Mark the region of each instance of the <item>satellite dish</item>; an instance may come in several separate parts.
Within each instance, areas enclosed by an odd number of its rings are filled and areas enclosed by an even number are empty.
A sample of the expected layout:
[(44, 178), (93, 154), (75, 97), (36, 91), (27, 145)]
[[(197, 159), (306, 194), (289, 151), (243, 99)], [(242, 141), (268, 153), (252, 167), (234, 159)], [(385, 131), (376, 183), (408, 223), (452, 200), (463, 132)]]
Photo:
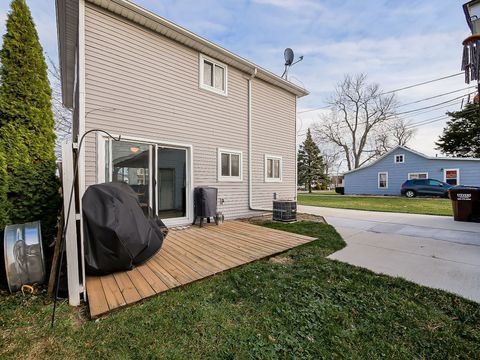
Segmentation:
[(293, 62), (294, 58), (294, 53), (292, 49), (290, 48), (286, 48), (284, 52), (285, 64), (286, 66), (290, 66)]

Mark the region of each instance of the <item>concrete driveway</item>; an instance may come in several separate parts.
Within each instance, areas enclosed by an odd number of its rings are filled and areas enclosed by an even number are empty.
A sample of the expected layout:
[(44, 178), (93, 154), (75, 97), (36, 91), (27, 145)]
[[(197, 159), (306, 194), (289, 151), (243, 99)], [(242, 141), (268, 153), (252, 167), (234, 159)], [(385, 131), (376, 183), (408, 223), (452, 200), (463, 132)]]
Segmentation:
[(329, 258), (366, 268), (378, 273), (401, 277), (421, 285), (442, 289), (480, 303), (480, 223), (471, 223), (455, 222), (451, 217), (351, 210), (304, 206), (299, 206), (298, 211), (323, 216), (329, 224), (333, 225), (348, 244), (345, 248), (329, 256)]

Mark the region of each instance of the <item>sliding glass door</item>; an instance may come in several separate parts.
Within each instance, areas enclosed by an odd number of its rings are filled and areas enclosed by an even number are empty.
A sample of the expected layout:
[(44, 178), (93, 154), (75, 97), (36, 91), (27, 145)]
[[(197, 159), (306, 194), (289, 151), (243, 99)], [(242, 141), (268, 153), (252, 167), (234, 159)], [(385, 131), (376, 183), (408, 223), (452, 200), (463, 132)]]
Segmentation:
[(187, 153), (185, 149), (172, 148), (160, 146), (157, 146), (157, 165), (156, 174), (157, 212), (160, 218), (177, 218), (186, 216), (186, 169)]
[(169, 146), (152, 143), (139, 142), (123, 140), (119, 142), (108, 140), (105, 144), (105, 181), (126, 182), (138, 196), (140, 204), (144, 210), (145, 214), (156, 214), (162, 219), (177, 219), (186, 218), (188, 205), (189, 167), (188, 162), (189, 157), (187, 148)]

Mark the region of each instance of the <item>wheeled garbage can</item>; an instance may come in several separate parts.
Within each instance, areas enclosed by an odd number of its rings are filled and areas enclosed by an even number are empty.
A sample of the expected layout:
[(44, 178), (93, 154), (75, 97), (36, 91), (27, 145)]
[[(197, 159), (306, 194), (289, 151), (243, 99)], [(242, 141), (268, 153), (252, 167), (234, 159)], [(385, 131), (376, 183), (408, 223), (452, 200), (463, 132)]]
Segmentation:
[(480, 222), (480, 187), (466, 186), (457, 186), (449, 189), (449, 198), (451, 199), (454, 216), (454, 221), (476, 222)]

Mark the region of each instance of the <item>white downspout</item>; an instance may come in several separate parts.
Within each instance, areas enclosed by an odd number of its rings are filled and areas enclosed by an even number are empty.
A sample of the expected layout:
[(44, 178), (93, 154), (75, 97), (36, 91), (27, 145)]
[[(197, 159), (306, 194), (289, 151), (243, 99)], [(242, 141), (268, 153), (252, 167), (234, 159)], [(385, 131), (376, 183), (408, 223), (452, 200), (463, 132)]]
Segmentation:
[(253, 185), (252, 162), (252, 156), (253, 158), (252, 149), (252, 80), (256, 77), (257, 73), (257, 68), (255, 68), (253, 74), (247, 79), (248, 83), (248, 145), (248, 198), (249, 210), (271, 212), (273, 209), (258, 208), (253, 207)]

